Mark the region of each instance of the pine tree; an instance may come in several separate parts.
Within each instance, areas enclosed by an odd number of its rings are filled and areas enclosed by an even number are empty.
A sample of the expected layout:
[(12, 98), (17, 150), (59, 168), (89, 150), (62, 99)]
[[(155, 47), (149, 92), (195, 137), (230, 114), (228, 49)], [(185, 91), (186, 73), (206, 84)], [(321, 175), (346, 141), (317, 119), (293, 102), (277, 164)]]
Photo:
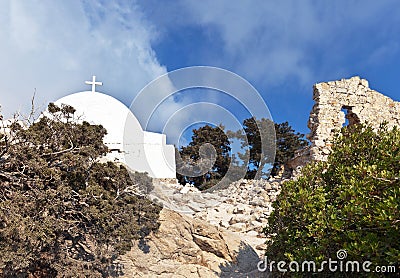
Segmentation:
[[(190, 166), (194, 174), (199, 173), (193, 177), (180, 175), (178, 172), (177, 176), (178, 180), (183, 184), (187, 182), (194, 184), (197, 187), (201, 189), (206, 189), (211, 187), (217, 183), (226, 173), (230, 164), (230, 142), (224, 132), (224, 128), (222, 125), (215, 127), (207, 125), (193, 130), (191, 141), (188, 146), (181, 147), (179, 153), (183, 161), (177, 163), (177, 170)], [(209, 162), (215, 160), (212, 166)]]
[[(271, 175), (274, 176), (281, 165), (285, 165), (290, 159), (294, 157), (295, 151), (305, 147), (309, 144), (304, 138), (303, 140), (304, 135), (294, 131), (288, 122), (280, 123), (274, 123), (270, 120), (263, 118), (259, 120), (252, 117), (244, 120), (243, 125), (245, 134), (238, 132), (235, 133), (235, 137), (239, 138), (242, 143), (242, 148), (248, 148), (249, 152), (249, 164), (246, 176), (247, 179), (254, 179), (258, 170), (266, 171), (265, 164), (269, 163), (272, 164)], [(276, 148), (275, 158), (272, 157), (275, 151), (270, 149)], [(238, 156), (244, 161), (244, 154)], [(246, 144), (245, 137), (247, 137), (247, 142)], [(262, 136), (264, 141), (261, 140)], [(268, 173), (264, 173), (266, 176)], [(275, 134), (270, 133), (275, 132)]]

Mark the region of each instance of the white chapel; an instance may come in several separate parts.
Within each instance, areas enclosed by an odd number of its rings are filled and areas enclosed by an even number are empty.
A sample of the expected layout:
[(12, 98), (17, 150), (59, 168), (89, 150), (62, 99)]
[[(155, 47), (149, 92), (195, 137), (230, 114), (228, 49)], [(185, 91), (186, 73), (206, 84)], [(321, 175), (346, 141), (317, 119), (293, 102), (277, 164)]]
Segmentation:
[(166, 135), (162, 134), (144, 131), (139, 122), (131, 111), (122, 103), (116, 99), (108, 95), (96, 91), (96, 85), (102, 85), (102, 82), (97, 81), (94, 75), (92, 81), (86, 81), (86, 84), (92, 85), (92, 90), (80, 92), (65, 96), (54, 103), (57, 105), (66, 104), (74, 107), (79, 120), (86, 121), (92, 124), (102, 125), (107, 130), (107, 134), (104, 139), (105, 145), (109, 148), (109, 152), (106, 156), (107, 160), (124, 163), (132, 170), (140, 172), (147, 172), (152, 178), (175, 179), (176, 175), (175, 168), (175, 150), (173, 145), (166, 145)]

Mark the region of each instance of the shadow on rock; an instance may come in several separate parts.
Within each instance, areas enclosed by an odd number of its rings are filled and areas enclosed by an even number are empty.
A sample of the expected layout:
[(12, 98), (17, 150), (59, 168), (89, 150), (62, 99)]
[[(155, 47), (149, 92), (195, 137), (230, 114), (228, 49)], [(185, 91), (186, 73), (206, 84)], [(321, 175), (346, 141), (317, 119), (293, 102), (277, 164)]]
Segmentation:
[(150, 252), (150, 246), (148, 245), (148, 241), (144, 238), (140, 238), (138, 242), (138, 248), (142, 251), (143, 251), (144, 254), (146, 254)]
[(252, 278), (263, 277), (267, 277), (267, 274), (262, 272), (258, 271), (257, 265), (260, 260), (259, 256), (257, 254), (251, 246), (241, 241), (238, 252), (236, 254), (235, 262), (229, 263), (224, 263), (219, 266), (221, 271), (220, 277), (228, 278), (236, 278), (247, 277)]

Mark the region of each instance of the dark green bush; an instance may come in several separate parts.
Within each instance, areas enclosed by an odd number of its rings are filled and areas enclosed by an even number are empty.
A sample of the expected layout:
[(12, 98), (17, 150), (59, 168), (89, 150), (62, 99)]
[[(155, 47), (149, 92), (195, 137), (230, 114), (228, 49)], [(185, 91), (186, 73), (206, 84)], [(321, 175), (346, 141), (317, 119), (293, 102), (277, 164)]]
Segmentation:
[[(332, 152), (327, 161), (310, 164), (303, 169), (302, 174), (298, 179), (285, 183), (277, 200), (273, 205), (275, 209), (269, 220), (269, 224), (264, 233), (272, 239), (268, 242), (267, 257), (276, 261), (283, 260), (288, 261), (295, 260), (299, 262), (306, 260), (312, 260), (320, 262), (329, 258), (337, 259), (336, 252), (342, 249), (347, 250), (347, 260), (372, 261), (372, 266), (383, 265), (395, 265), (399, 275), (400, 248), (400, 131), (397, 127), (389, 131), (384, 124), (376, 131), (369, 127), (361, 125), (344, 128), (335, 141)], [(345, 273), (326, 273), (326, 275), (341, 276)], [(296, 275), (308, 277), (309, 273), (299, 273)]]

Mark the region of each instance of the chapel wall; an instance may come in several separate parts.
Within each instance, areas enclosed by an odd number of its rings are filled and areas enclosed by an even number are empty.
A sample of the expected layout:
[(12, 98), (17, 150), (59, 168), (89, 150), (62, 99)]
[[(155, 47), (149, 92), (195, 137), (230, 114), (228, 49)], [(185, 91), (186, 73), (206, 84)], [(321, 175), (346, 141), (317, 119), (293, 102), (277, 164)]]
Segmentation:
[(341, 129), (347, 120), (349, 125), (360, 123), (367, 123), (376, 129), (383, 122), (387, 121), (389, 129), (395, 125), (400, 126), (400, 102), (395, 101), (384, 95), (374, 90), (369, 88), (368, 81), (357, 76), (349, 79), (344, 79), (337, 81), (324, 82), (314, 85), (313, 92), (313, 98), (315, 102), (309, 117), (308, 125), (310, 132), (306, 137), (311, 141), (310, 156), (310, 160), (325, 160), (329, 154), (335, 132)]

